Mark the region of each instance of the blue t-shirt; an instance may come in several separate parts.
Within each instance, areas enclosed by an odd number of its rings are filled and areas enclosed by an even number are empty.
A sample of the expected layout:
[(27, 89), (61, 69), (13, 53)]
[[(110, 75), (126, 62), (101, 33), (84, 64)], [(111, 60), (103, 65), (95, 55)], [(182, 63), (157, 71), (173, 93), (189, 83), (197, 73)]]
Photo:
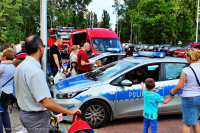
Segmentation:
[(146, 89), (143, 90), (144, 102), (144, 107), (143, 116), (148, 119), (153, 120), (157, 119), (158, 115), (158, 103), (162, 103), (164, 100), (160, 95), (160, 94), (153, 92), (151, 92)]

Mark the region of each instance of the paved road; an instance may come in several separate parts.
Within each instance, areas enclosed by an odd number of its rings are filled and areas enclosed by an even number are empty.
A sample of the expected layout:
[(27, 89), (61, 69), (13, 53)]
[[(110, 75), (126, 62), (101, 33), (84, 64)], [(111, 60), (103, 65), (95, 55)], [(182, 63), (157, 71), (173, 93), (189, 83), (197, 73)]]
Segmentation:
[[(99, 129), (94, 129), (95, 133), (142, 133), (143, 129), (143, 118), (130, 118), (126, 119), (120, 119), (108, 122), (105, 126)], [(181, 133), (182, 127), (182, 117), (179, 113), (178, 115), (160, 116), (159, 115), (158, 122), (158, 133)], [(16, 108), (13, 108), (13, 112), (12, 114), (10, 113), (11, 124), (13, 131), (13, 133), (17, 133), (16, 132), (14, 128), (20, 125), (20, 120), (19, 122), (18, 114), (19, 114)], [(67, 133), (68, 130), (71, 125), (71, 123), (67, 122), (63, 121), (65, 122), (60, 123), (60, 128), (66, 132)], [(148, 132), (150, 133), (150, 131)], [(199, 122), (200, 124), (200, 121)]]

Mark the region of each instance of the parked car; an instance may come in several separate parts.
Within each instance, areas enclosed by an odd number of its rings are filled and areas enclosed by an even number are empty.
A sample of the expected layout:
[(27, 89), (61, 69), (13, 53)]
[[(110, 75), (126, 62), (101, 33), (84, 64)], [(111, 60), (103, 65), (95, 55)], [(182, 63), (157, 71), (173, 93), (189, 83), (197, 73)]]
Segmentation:
[(154, 51), (161, 51), (165, 46), (169, 46), (168, 47), (172, 45), (170, 44), (156, 44), (154, 48)]
[(181, 47), (175, 46), (165, 46), (162, 50), (161, 48), (161, 52), (165, 52), (167, 56), (168, 55), (173, 56), (175, 50), (180, 49), (181, 49)]
[(122, 43), (123, 47), (125, 51), (129, 51), (128, 50), (130, 46), (130, 43)]
[(174, 52), (173, 56), (180, 58), (181, 57), (185, 58), (185, 54), (188, 49), (191, 48), (199, 48), (200, 50), (200, 44), (195, 44), (197, 43), (193, 44), (187, 44), (184, 48), (176, 50)]
[(153, 45), (149, 45), (146, 49), (145, 51), (154, 51), (154, 47), (156, 46)]
[(142, 44), (141, 46), (141, 50), (139, 51), (146, 51), (146, 49), (147, 49), (149, 45), (147, 44)]

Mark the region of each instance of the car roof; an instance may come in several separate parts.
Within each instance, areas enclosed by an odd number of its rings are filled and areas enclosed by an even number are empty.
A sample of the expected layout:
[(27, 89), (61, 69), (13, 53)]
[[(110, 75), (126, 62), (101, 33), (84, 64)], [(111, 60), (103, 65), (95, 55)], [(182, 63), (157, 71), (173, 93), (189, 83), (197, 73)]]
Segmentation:
[(125, 60), (129, 62), (136, 63), (144, 64), (149, 63), (151, 63), (156, 62), (154, 63), (158, 62), (156, 63), (161, 62), (159, 63), (164, 62), (173, 62), (177, 63), (175, 62), (180, 63), (187, 63), (187, 62), (185, 58), (179, 58), (171, 57), (159, 58), (145, 57), (128, 57), (123, 60)]

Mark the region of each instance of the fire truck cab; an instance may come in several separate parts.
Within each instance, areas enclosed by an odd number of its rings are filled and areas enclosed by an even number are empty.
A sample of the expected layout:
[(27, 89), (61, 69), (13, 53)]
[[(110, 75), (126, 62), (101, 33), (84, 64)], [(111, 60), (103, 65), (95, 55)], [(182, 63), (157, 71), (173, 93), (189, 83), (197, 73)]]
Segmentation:
[(63, 43), (62, 45), (58, 47), (60, 51), (64, 50), (65, 49), (69, 46), (70, 42), (71, 32), (76, 30), (72, 27), (56, 27), (58, 28), (54, 28), (48, 29), (47, 34), (47, 44), (48, 42), (49, 46), (52, 46), (55, 42), (58, 37), (61, 37), (63, 39)]
[(114, 31), (110, 29), (96, 28), (87, 28), (83, 29), (72, 31), (71, 38), (70, 47), (74, 45), (79, 45), (83, 44), (87, 42), (87, 43), (91, 44), (91, 48), (90, 55), (96, 55), (98, 53), (108, 51), (109, 48), (114, 48), (119, 50), (120, 51), (124, 51), (123, 47), (117, 35)]

